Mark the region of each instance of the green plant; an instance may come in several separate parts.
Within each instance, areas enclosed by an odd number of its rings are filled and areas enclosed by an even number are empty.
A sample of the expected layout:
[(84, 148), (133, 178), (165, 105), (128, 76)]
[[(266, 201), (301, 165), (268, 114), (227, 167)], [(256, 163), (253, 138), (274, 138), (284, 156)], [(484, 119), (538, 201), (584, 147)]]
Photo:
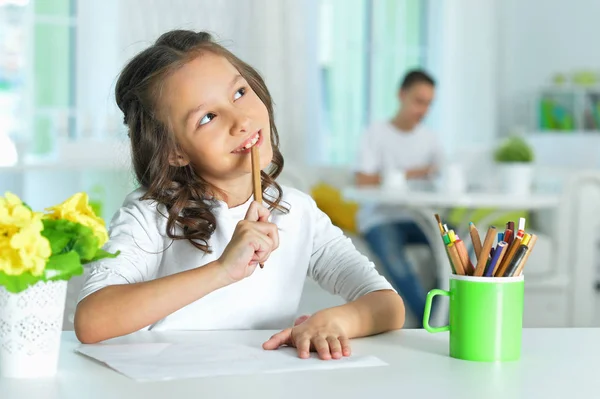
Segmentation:
[(516, 136), (511, 136), (502, 142), (495, 151), (494, 158), (496, 162), (505, 163), (515, 163), (519, 162), (524, 163), (528, 163), (534, 161), (534, 154), (531, 147), (523, 138)]

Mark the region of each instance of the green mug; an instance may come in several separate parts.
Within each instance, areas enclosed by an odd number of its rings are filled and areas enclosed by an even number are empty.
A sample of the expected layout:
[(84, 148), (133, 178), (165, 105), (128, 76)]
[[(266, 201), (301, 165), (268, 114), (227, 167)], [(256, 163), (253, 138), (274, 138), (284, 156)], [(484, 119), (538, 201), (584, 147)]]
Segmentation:
[[(488, 362), (497, 361), (512, 361), (520, 359), (521, 347), (522, 324), (524, 301), (524, 279), (523, 275), (515, 277), (481, 277), (450, 275), (450, 291), (435, 289), (428, 292), (423, 319), (423, 326), (430, 333), (449, 331), (450, 356), (457, 359)], [(435, 295), (449, 296), (450, 300), (449, 313), (449, 324), (441, 327), (431, 327), (429, 323), (432, 301)]]

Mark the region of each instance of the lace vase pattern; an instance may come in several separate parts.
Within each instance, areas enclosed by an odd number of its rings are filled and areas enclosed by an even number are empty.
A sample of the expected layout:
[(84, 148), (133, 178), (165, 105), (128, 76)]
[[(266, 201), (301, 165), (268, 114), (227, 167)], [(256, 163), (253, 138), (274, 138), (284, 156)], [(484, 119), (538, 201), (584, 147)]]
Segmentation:
[(0, 376), (15, 378), (31, 378), (52, 376), (56, 373), (60, 346), (60, 340), (67, 287), (67, 281), (39, 282), (20, 293), (16, 294), (8, 292), (5, 288), (0, 286)]

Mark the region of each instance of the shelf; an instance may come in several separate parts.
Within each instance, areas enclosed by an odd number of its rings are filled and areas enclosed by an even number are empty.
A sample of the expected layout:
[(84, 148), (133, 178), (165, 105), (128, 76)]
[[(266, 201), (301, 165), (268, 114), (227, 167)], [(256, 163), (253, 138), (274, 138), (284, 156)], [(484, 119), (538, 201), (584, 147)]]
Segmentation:
[(539, 91), (535, 104), (536, 110), (536, 126), (542, 131), (556, 129), (566, 132), (577, 131), (589, 131), (594, 132), (600, 130), (600, 87), (596, 86), (558, 86), (556, 87), (546, 87)]
[(580, 137), (582, 136), (587, 137), (594, 136), (598, 135), (600, 138), (600, 130), (574, 130), (570, 131), (558, 130), (534, 130), (527, 132), (527, 135), (538, 136), (544, 135), (549, 136)]
[(600, 93), (600, 85), (593, 85), (587, 86), (575, 85), (565, 84), (567, 85), (547, 86), (541, 88), (540, 92), (544, 93), (548, 92), (549, 93), (590, 93), (588, 92), (596, 93)]

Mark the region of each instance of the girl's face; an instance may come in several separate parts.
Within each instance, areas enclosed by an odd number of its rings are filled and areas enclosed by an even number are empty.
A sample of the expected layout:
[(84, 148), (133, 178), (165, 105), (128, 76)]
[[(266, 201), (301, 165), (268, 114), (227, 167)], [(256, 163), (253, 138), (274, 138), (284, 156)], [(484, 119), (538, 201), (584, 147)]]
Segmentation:
[(181, 151), (171, 157), (171, 164), (178, 166), (191, 164), (198, 175), (214, 186), (224, 188), (240, 177), (247, 176), (251, 173), (250, 147), (254, 145), (259, 147), (261, 170), (270, 164), (273, 155), (270, 137), (269, 115), (266, 107), (239, 72), (226, 58), (206, 52), (188, 63), (171, 75), (166, 83), (162, 99), (162, 108), (172, 127)]

